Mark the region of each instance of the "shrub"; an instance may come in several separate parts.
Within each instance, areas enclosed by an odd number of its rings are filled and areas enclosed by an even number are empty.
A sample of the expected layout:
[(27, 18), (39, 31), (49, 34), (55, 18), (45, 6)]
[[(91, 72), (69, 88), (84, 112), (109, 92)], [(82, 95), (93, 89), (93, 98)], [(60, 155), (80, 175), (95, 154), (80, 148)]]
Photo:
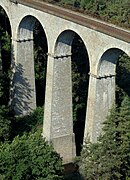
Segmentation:
[(35, 132), (34, 134), (24, 135), (20, 137), (18, 136), (13, 140), (11, 144), (5, 144), (1, 145), (0, 150), (0, 174), (2, 178), (3, 176), (3, 180), (9, 179), (16, 180), (24, 180), (22, 179), (29, 180), (37, 180), (35, 179), (42, 180), (61, 180), (62, 178), (61, 174), (62, 170), (62, 161), (60, 157), (54, 150), (52, 146), (47, 144), (43, 138), (41, 136), (41, 132)]
[(82, 151), (81, 158), (81, 170), (84, 175), (86, 179), (93, 180), (97, 180), (97, 179), (101, 180), (103, 179), (107, 180), (112, 179), (117, 180), (115, 179), (125, 180), (129, 178), (130, 178), (130, 130), (129, 132), (130, 126), (130, 98), (126, 96), (123, 101), (120, 108), (112, 109), (111, 114), (104, 123), (103, 133), (99, 138), (97, 142), (92, 144), (91, 142), (87, 141)]

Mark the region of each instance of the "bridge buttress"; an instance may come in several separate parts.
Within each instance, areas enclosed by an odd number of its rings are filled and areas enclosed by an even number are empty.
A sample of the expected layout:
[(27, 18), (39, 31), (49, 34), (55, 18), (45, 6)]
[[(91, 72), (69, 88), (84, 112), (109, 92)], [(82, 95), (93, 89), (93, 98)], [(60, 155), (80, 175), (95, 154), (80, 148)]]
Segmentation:
[(89, 137), (91, 142), (96, 142), (97, 140), (97, 139), (102, 131), (103, 123), (105, 120), (108, 113), (115, 101), (115, 75), (99, 77), (95, 75), (91, 74), (90, 73), (89, 87), (88, 100), (87, 105), (88, 103), (87, 109), (86, 122), (85, 127), (84, 140), (88, 137)]
[(49, 55), (48, 59), (47, 74), (46, 92), (45, 103), (43, 131), (43, 137), (45, 137), (48, 142), (52, 142), (55, 149), (63, 158), (63, 163), (68, 163), (72, 162), (76, 154), (75, 145), (75, 138), (73, 133), (73, 129), (72, 108), (72, 91), (71, 70), (71, 57), (67, 55), (68, 56), (57, 56)]

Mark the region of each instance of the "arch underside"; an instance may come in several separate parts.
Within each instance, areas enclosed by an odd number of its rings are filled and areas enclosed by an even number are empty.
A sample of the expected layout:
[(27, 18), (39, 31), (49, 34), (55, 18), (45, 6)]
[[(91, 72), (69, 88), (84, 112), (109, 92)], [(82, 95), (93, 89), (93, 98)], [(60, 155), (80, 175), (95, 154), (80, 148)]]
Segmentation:
[[(52, 94), (51, 111), (51, 132), (50, 130), (51, 135), (46, 135), (50, 137), (51, 137), (52, 140), (56, 141), (61, 143), (61, 136), (62, 138), (62, 143), (65, 143), (65, 139), (67, 142), (67, 138), (69, 142), (67, 143), (68, 145), (66, 151), (72, 159), (72, 155), (70, 155), (71, 152), (71, 154), (75, 154), (74, 150), (73, 153), (72, 152), (72, 149), (74, 149), (75, 143), (74, 144), (73, 122), (73, 112), (72, 91), (72, 63), (74, 55), (73, 56), (74, 51), (72, 51), (74, 39), (77, 38), (81, 40), (79, 41), (82, 41), (80, 37), (73, 31), (69, 30), (65, 30), (67, 31), (62, 32), (57, 39), (55, 47), (53, 63), (53, 84), (52, 88), (53, 90)], [(85, 73), (88, 74), (85, 76), (88, 76), (89, 69), (89, 65), (87, 52), (86, 51), (86, 64), (87, 68)], [(85, 122), (86, 110), (86, 105), (84, 106), (85, 110), (84, 120)], [(49, 122), (45, 122), (46, 120), (44, 119), (44, 127), (46, 126), (45, 124)], [(85, 100), (85, 104), (87, 104), (87, 96)], [(46, 111), (47, 111), (45, 106), (45, 118), (46, 116)], [(49, 133), (43, 131), (44, 135)], [(81, 59), (81, 61), (85, 61), (84, 59)], [(84, 131), (84, 127), (83, 126), (82, 131)], [(47, 95), (47, 90), (46, 92), (46, 97)], [(84, 46), (85, 48), (85, 45), (81, 45)], [(75, 58), (76, 60), (76, 55)], [(88, 81), (87, 84), (88, 86)], [(49, 96), (48, 99), (50, 98)], [(62, 155), (65, 156), (67, 155)]]
[(23, 115), (27, 114), (36, 108), (36, 93), (35, 80), (34, 61), (34, 37), (33, 32), (35, 25), (35, 24), (38, 20), (35, 17), (31, 16), (27, 16), (23, 18), (19, 25), (18, 32), (17, 40), (14, 43), (17, 49), (16, 53), (17, 51), (15, 62), (15, 71), (13, 80), (15, 85), (14, 90), (14, 97), (12, 103), (12, 104), (14, 107), (15, 113), (18, 115)]
[(115, 103), (116, 85), (116, 68), (119, 57), (124, 53), (121, 49), (115, 48), (110, 48), (112, 49), (108, 49), (102, 56), (100, 60), (98, 71), (95, 82), (96, 82), (95, 87), (95, 94), (94, 109), (94, 115), (91, 135), (91, 139), (92, 141), (96, 141), (97, 137), (99, 137), (99, 136), (102, 131), (103, 122), (104, 122), (110, 110)]

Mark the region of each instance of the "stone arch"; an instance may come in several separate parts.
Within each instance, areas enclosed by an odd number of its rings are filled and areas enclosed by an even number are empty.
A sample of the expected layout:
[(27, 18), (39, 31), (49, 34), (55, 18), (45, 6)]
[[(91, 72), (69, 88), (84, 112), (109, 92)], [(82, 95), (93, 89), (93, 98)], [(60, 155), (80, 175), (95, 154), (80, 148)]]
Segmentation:
[[(81, 148), (83, 143), (84, 131), (86, 113), (87, 101), (88, 94), (89, 76), (89, 70), (90, 70), (89, 66), (89, 62), (88, 53), (85, 45), (83, 41), (79, 35), (75, 32), (71, 30), (67, 30), (62, 32), (57, 40), (56, 49), (56, 54), (62, 54), (68, 57), (68, 61), (70, 61), (70, 68), (71, 70), (70, 75), (72, 83), (72, 95), (71, 100), (72, 98), (73, 120), (73, 131), (75, 135), (76, 145), (76, 155), (80, 155)], [(79, 81), (75, 83), (76, 78), (77, 79), (81, 79)], [(82, 91), (80, 87), (80, 86), (82, 86)], [(77, 83), (78, 85), (75, 84)]]
[(122, 52), (123, 51), (117, 48), (112, 48), (107, 50), (106, 50), (101, 57), (100, 62), (99, 69), (97, 77), (97, 82), (98, 80), (97, 87), (97, 93), (100, 98), (99, 102), (100, 100), (99, 106), (101, 105), (103, 110), (102, 110), (104, 115), (102, 116), (104, 116), (103, 120), (105, 120), (105, 118), (107, 115), (109, 110), (112, 106), (114, 104), (115, 98), (115, 86), (116, 68), (116, 64), (118, 60), (119, 56)]
[(23, 40), (27, 41), (28, 40), (32, 40), (33, 38), (33, 30), (35, 23), (37, 19), (34, 17), (29, 15), (25, 17), (21, 20), (21, 21), (19, 25), (18, 32), (18, 40)]
[(55, 56), (59, 55), (57, 56), (62, 55), (70, 55), (71, 57), (71, 47), (72, 43), (75, 33), (75, 32), (70, 30), (66, 30), (62, 32), (57, 39), (55, 46), (55, 54), (54, 52)]
[(116, 64), (118, 60), (119, 56), (124, 52), (120, 49), (116, 48), (111, 48), (107, 50), (106, 50), (101, 57), (100, 60), (98, 68), (98, 73), (97, 73), (99, 78), (107, 76), (112, 76), (114, 75), (115, 77)]
[(107, 115), (108, 115), (109, 111), (115, 103), (115, 88), (116, 82), (115, 84), (116, 76), (116, 66), (119, 56), (124, 52), (120, 49), (116, 48), (109, 48), (111, 49), (107, 49), (103, 54), (100, 59), (100, 62), (98, 68), (97, 76), (93, 77), (95, 78), (96, 86), (95, 94), (94, 111), (94, 116), (92, 132), (91, 139), (92, 141), (96, 141), (97, 137), (99, 137), (100, 134), (102, 130), (102, 124), (105, 120)]
[(13, 81), (15, 86), (14, 87), (13, 97), (12, 106), (14, 106), (14, 109), (17, 115), (23, 115), (27, 114), (36, 108), (36, 93), (35, 80), (34, 61), (34, 39), (33, 32), (35, 25), (36, 22), (39, 22), (41, 24), (34, 16), (28, 15), (23, 18), (19, 24), (18, 29), (17, 38), (15, 41), (14, 46), (16, 55), (15, 64), (15, 70), (14, 77)]
[(115, 97), (115, 93), (116, 77), (116, 71), (118, 60), (121, 55), (126, 54), (122, 49), (116, 48), (111, 48), (107, 50), (106, 50), (101, 57), (99, 66), (99, 70), (97, 74), (98, 74), (97, 77), (101, 83), (103, 81), (102, 87), (105, 86), (106, 86), (104, 90), (104, 92), (106, 88), (106, 91), (108, 87), (108, 91), (109, 93), (109, 86), (113, 86), (110, 88), (111, 90), (111, 91), (108, 97), (109, 99), (109, 101), (108, 100), (107, 98), (108, 103), (109, 102), (110, 102), (110, 106), (109, 104), (108, 107), (111, 108), (111, 104), (113, 103), (114, 103)]
[(0, 5), (0, 9), (3, 9), (8, 18), (11, 29), (11, 33), (12, 31), (12, 27), (11, 18), (9, 13), (7, 9), (2, 5)]
[[(78, 34), (71, 30), (64, 30), (58, 37), (55, 46), (54, 56), (53, 63), (53, 86), (52, 93), (51, 116), (51, 127), (52, 131), (50, 130), (51, 135), (48, 134), (45, 129), (50, 129), (46, 127), (49, 120), (47, 122), (46, 118), (47, 118), (45, 114), (44, 122), (44, 128), (43, 133), (45, 137), (49, 140), (51, 137), (51, 140), (57, 139), (55, 142), (57, 141), (57, 145), (59, 140), (59, 146), (54, 144), (55, 149), (63, 155), (63, 157), (72, 159), (71, 158), (75, 156), (74, 139), (73, 129), (72, 102), (72, 72), (71, 68), (72, 58), (73, 54), (72, 53), (73, 40), (78, 37), (81, 41), (83, 41), (82, 40)], [(66, 151), (62, 152), (60, 152), (60, 148), (64, 147), (64, 143), (67, 144)], [(62, 139), (62, 144), (61, 143), (61, 138)], [(64, 153), (69, 153), (65, 155)], [(86, 100), (87, 102), (87, 97)], [(85, 111), (86, 113), (86, 108)], [(73, 153), (72, 151), (73, 148)]]

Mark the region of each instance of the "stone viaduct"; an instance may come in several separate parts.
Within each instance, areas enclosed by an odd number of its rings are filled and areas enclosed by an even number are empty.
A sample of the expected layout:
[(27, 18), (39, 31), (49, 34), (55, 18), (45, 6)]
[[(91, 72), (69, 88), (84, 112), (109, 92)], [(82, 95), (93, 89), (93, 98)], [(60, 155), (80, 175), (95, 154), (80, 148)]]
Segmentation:
[[(0, 0), (0, 5), (6, 12), (10, 22), (12, 34), (12, 65), (14, 73), (13, 82), (13, 96), (12, 100), (16, 114), (25, 114), (36, 108), (35, 82), (34, 69), (33, 44), (33, 29), (36, 21), (40, 22), (44, 30), (47, 39), (48, 53), (45, 102), (44, 115), (44, 125), (43, 135), (49, 142), (52, 141), (55, 149), (63, 156), (64, 162), (71, 162), (75, 154), (75, 139), (73, 131), (72, 108), (72, 90), (71, 67), (71, 48), (74, 36), (78, 34), (83, 41), (87, 51), (89, 59), (89, 84), (86, 113), (86, 118), (84, 138), (89, 134), (91, 141), (95, 142), (101, 131), (102, 123), (104, 120), (115, 99), (115, 75), (116, 63), (121, 52), (125, 52), (130, 57), (130, 32), (98, 20), (91, 18), (85, 19), (86, 17), (75, 12), (72, 12), (58, 8), (61, 13), (52, 12), (52, 5), (47, 5), (48, 9), (42, 2), (31, 0), (33, 1), (25, 0)], [(75, 18), (70, 18), (69, 13), (73, 14)], [(78, 20), (79, 15), (82, 21)], [(92, 23), (96, 21), (96, 25)]]

